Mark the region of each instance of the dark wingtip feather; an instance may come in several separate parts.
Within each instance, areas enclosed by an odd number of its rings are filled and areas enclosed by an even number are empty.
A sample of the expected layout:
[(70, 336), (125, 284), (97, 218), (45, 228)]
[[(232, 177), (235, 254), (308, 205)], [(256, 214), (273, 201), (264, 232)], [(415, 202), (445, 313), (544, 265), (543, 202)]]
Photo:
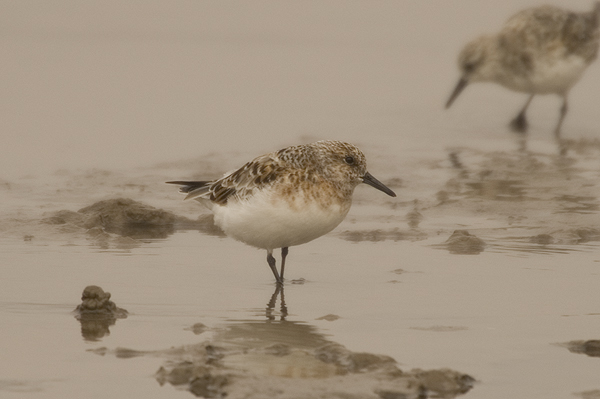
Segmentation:
[(188, 193), (196, 189), (201, 188), (205, 186), (211, 182), (207, 181), (168, 181), (167, 184), (174, 184), (182, 186), (181, 188), (180, 186), (180, 192), (184, 193)]

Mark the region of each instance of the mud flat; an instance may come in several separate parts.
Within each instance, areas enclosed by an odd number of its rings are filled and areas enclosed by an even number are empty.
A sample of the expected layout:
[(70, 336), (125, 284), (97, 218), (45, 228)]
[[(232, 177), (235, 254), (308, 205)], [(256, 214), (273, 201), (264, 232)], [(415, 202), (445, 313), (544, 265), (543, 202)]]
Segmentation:
[(474, 377), (448, 369), (402, 371), (397, 366), (395, 360), (388, 356), (353, 352), (342, 346), (325, 338), (315, 327), (305, 324), (282, 320), (265, 323), (253, 321), (233, 323), (217, 328), (212, 339), (201, 343), (166, 350), (145, 352), (121, 348), (110, 350), (99, 348), (93, 351), (102, 355), (110, 354), (120, 358), (129, 358), (143, 356), (158, 357), (166, 360), (154, 376), (160, 385), (168, 383), (180, 389), (187, 390), (197, 397), (214, 398), (260, 398), (276, 396), (282, 398), (329, 398), (333, 397), (386, 399), (391, 398), (420, 398), (439, 397), (452, 398), (469, 391), (475, 382)]
[[(0, 348), (15, 360), (5, 364), (7, 379), (0, 383), (1, 392), (56, 391), (58, 397), (72, 391), (84, 396), (100, 391), (121, 394), (120, 385), (136, 392), (143, 388), (147, 398), (191, 394), (201, 397), (328, 397), (389, 399), (480, 395), (500, 399), (516, 389), (524, 397), (557, 398), (569, 395), (596, 399), (598, 386), (592, 363), (597, 361), (598, 292), (599, 194), (597, 151), (593, 146), (580, 146), (565, 156), (550, 153), (491, 151), (464, 147), (425, 157), (411, 167), (391, 166), (381, 178), (400, 194), (396, 202), (357, 188), (355, 202), (345, 222), (329, 235), (292, 251), (285, 300), (282, 292), (272, 292), (271, 277), (262, 253), (227, 238), (214, 225), (210, 212), (194, 201), (186, 201), (165, 181), (183, 176), (200, 177), (191, 172), (192, 159), (121, 172), (96, 170), (67, 171), (0, 184), (0, 194), (7, 206), (0, 213), (1, 253), (6, 272), (1, 288), (7, 339)], [(74, 365), (70, 368), (30, 367), (39, 356)], [(218, 176), (225, 153), (208, 163), (206, 159), (196, 161)], [(87, 287), (74, 322), (72, 312), (83, 287)], [(376, 159), (372, 169), (394, 164), (388, 159)], [(141, 379), (135, 383), (115, 383), (122, 378)], [(103, 369), (88, 375), (88, 369)]]

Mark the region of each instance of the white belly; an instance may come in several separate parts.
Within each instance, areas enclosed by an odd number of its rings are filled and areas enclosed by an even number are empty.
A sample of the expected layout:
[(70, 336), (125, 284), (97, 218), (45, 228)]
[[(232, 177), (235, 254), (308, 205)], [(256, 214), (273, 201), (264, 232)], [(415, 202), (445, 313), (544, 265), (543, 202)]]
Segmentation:
[(350, 202), (341, 205), (337, 203), (324, 207), (315, 202), (307, 203), (301, 200), (293, 204), (283, 200), (273, 201), (268, 194), (258, 193), (247, 201), (229, 201), (226, 206), (213, 205), (212, 210), (215, 215), (215, 222), (228, 236), (252, 246), (269, 250), (303, 244), (315, 239), (329, 232), (339, 225), (345, 217), (350, 207)]
[(541, 65), (532, 78), (532, 82), (535, 88), (537, 93), (543, 94), (556, 93), (561, 94), (565, 93), (580, 79), (588, 64), (579, 56), (572, 55), (565, 58), (561, 58), (551, 65)]
[(548, 57), (537, 62), (535, 70), (526, 77), (508, 74), (499, 82), (512, 90), (535, 94), (551, 94), (566, 95), (570, 89), (582, 76), (588, 65), (583, 58), (575, 55), (571, 55), (566, 57)]

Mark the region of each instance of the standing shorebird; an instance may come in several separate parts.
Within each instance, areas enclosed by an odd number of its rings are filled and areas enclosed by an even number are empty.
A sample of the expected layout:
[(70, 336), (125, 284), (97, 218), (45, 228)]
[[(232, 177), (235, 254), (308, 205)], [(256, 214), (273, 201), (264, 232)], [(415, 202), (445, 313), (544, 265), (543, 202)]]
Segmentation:
[[(311, 144), (287, 147), (281, 150), (257, 157), (240, 168), (215, 181), (172, 181), (166, 183), (182, 185), (180, 191), (187, 194), (186, 199), (197, 199), (214, 212), (215, 222), (228, 236), (252, 246), (267, 250), (267, 261), (278, 284), (282, 284), (288, 247), (307, 243), (331, 231), (342, 222), (350, 208), (355, 187), (363, 182), (393, 197), (395, 193), (367, 172), (365, 156), (355, 145), (337, 141), (320, 141)], [(273, 250), (281, 247), (281, 273), (277, 271)]]
[(459, 94), (470, 82), (494, 82), (512, 90), (531, 94), (517, 116), (510, 123), (511, 130), (525, 134), (528, 127), (526, 111), (535, 94), (556, 94), (562, 97), (563, 101), (555, 131), (555, 137), (559, 139), (562, 124), (568, 109), (567, 96), (570, 89), (581, 77), (586, 68), (597, 58), (600, 34), (600, 2), (596, 2), (591, 12), (577, 13), (550, 6), (544, 6), (523, 10), (511, 17), (499, 33), (492, 36), (482, 36), (467, 44), (459, 55), (458, 61), (462, 76), (446, 104), (446, 108), (450, 107)]

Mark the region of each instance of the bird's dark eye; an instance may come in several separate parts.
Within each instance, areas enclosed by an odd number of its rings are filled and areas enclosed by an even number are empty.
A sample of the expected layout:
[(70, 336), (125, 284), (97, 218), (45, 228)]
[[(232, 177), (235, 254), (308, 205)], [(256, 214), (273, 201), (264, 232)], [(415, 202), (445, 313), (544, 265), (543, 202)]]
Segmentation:
[(354, 165), (355, 161), (354, 157), (350, 156), (346, 156), (344, 159), (345, 162), (349, 165)]

